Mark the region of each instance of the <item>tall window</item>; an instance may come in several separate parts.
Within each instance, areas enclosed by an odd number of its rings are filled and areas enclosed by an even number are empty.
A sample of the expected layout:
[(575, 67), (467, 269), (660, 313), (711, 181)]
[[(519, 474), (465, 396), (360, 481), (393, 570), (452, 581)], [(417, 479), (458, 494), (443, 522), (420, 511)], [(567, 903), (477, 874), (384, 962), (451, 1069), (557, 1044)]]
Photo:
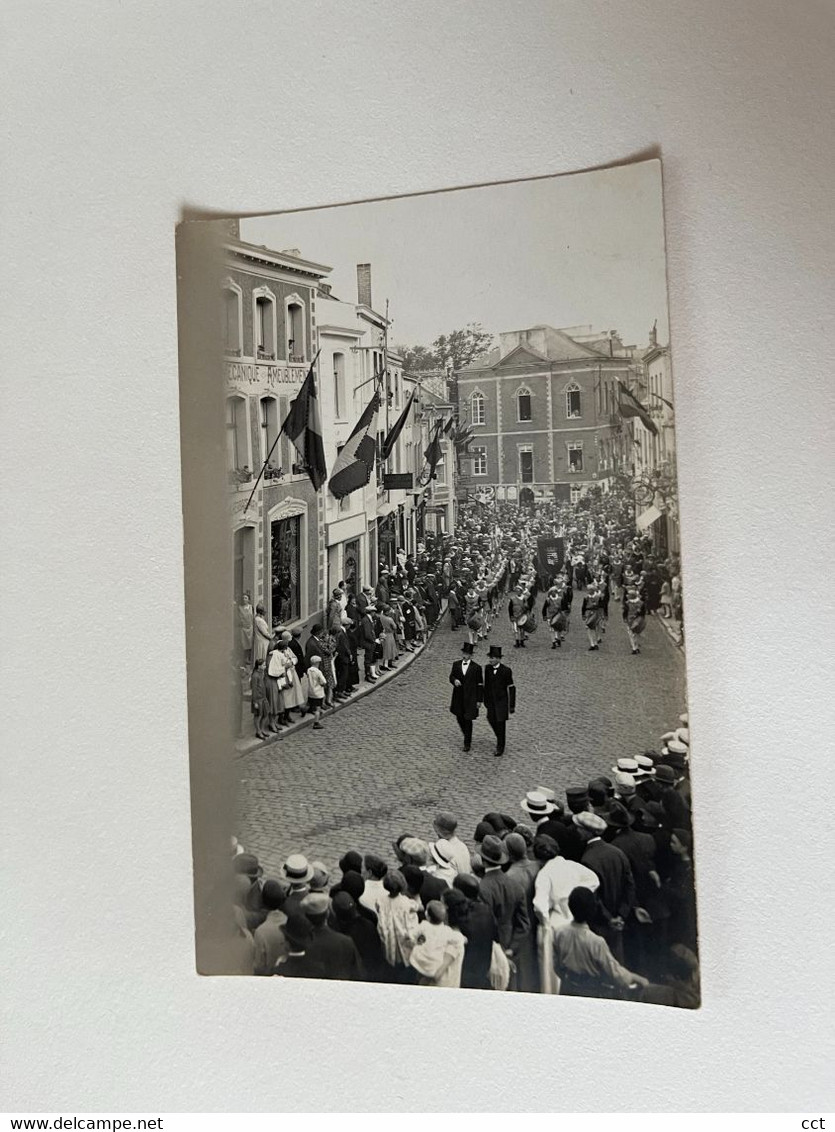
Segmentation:
[(485, 400), (483, 394), (479, 392), (474, 392), (470, 398), (470, 420), (472, 425), (484, 425), (486, 417), (485, 410)]
[(473, 476), (487, 476), (487, 450), (486, 446), (471, 446), (470, 451), (473, 458)]
[(271, 522), (271, 608), (273, 625), (286, 625), (301, 618), (301, 515)]
[(242, 349), (241, 338), (241, 294), (230, 287), (225, 287), (223, 291), (223, 330), (224, 348), (226, 353), (240, 354)]
[(517, 393), (517, 421), (522, 422), (532, 421), (532, 405), (531, 392), (526, 388), (522, 388)]
[(584, 467), (583, 458), (583, 446), (582, 442), (576, 442), (567, 444), (568, 458), (568, 471), (574, 473), (582, 472)]
[(534, 471), (533, 450), (529, 447), (519, 449), (519, 465), (520, 479), (522, 483), (530, 483), (534, 482)]
[(342, 419), (346, 416), (347, 410), (345, 386), (345, 353), (335, 352), (333, 356), (333, 383), (335, 415), (336, 419)]
[[(278, 436), (279, 425), (278, 418), (278, 403), (274, 397), (265, 397), (260, 400), (261, 450), (262, 461), (266, 461)], [(278, 469), (280, 462), (280, 453), (276, 444), (276, 449), (270, 457), (270, 462), (274, 469)], [(265, 473), (265, 478), (273, 478), (269, 473), (273, 470), (268, 467)]]
[(580, 484), (572, 484), (570, 487), (570, 500), (571, 504), (576, 504), (579, 502), (582, 495), (582, 488)]
[(251, 470), (249, 460), (249, 447), (247, 441), (247, 403), (244, 397), (228, 397), (226, 403), (227, 466), (231, 472), (241, 471), (245, 468)]
[(445, 446), (442, 448), (441, 457), (436, 466), (435, 472), (437, 484), (443, 485), (446, 484), (446, 451)]
[(305, 354), (303, 308), (300, 303), (291, 301), (287, 304), (286, 315), (287, 351), (289, 362), (304, 362)]
[(573, 383), (566, 387), (565, 393), (566, 405), (566, 417), (569, 419), (574, 419), (582, 416), (581, 393), (579, 386)]
[(275, 360), (275, 309), (273, 300), (267, 296), (262, 295), (256, 298), (255, 312), (256, 322), (256, 348), (258, 359)]

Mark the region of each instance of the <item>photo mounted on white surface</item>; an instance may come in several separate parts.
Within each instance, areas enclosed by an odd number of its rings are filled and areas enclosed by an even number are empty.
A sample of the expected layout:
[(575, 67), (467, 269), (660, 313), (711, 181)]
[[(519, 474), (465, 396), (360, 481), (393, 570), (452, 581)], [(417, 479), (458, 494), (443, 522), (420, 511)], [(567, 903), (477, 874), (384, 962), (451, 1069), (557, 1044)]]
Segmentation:
[[(258, 975), (611, 998), (695, 1008), (700, 1002), (673, 394), (660, 162), (649, 161), (580, 174), (204, 224), (220, 236), (221, 259), (212, 293), (222, 345), (230, 593), (228, 655), (233, 713), (234, 817), (220, 869), (231, 877), (227, 922), (236, 961), (228, 969)], [(181, 275), (181, 305), (188, 300), (188, 276)]]

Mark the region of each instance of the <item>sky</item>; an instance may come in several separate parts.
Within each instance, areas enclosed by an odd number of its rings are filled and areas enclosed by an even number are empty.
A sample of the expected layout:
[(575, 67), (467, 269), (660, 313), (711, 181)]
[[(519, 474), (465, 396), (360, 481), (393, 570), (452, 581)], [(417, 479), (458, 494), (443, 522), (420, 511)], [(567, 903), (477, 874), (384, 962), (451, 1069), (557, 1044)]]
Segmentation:
[(390, 300), (391, 344), (429, 346), (438, 335), (477, 321), (493, 334), (541, 324), (563, 327), (591, 324), (595, 330), (617, 330), (625, 344), (646, 345), (651, 326), (657, 318), (659, 343), (668, 342), (668, 326), (660, 162), (650, 161), (610, 169), (525, 182), (246, 219), (241, 219), (241, 239), (276, 250), (298, 248), (303, 258), (333, 267), (329, 280), (336, 298), (356, 302), (356, 264), (371, 263), (373, 307), (382, 313)]

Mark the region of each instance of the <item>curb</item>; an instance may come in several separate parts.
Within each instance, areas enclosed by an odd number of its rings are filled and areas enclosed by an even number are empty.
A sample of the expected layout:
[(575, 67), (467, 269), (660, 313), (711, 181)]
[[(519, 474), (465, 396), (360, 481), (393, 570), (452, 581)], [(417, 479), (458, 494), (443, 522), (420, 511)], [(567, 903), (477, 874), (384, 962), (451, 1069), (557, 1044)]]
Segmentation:
[[(369, 684), (363, 681), (349, 699), (341, 703), (336, 703), (322, 712), (322, 719), (329, 718), (339, 711), (351, 706), (393, 680), (410, 666), (424, 651), (443, 622), (447, 611), (446, 604), (442, 602), (442, 610), (437, 622), (429, 632), (426, 642), (422, 643), (413, 651), (407, 650), (399, 656), (396, 669), (380, 675), (376, 682)], [(305, 716), (282, 730), (280, 734), (265, 740), (255, 738), (239, 739), (235, 744), (235, 757), (241, 758), (267, 747), (280, 743), (290, 736), (305, 728), (312, 727), (313, 719)]]
[(677, 629), (666, 619), (657, 614), (654, 614), (667, 636), (676, 647), (680, 649), (684, 649), (684, 643), (683, 634)]

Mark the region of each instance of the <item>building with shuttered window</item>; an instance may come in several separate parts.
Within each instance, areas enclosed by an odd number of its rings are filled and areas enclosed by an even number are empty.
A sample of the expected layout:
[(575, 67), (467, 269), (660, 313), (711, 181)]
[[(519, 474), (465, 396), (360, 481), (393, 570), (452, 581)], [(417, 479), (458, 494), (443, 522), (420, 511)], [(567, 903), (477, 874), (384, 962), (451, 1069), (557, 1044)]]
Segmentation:
[[(270, 624), (297, 628), (311, 621), (321, 610), (325, 584), (323, 492), (316, 493), (289, 440), (278, 432), (318, 350), (316, 315), (317, 286), (332, 268), (302, 259), (296, 250), (278, 252), (234, 240), (225, 243), (225, 265), (222, 283), (222, 323), (226, 393), (226, 443), (229, 508), (233, 532), (235, 600), (248, 591), (255, 605), (263, 602)], [(274, 453), (250, 504), (246, 506), (258, 473), (272, 448)]]
[(617, 406), (617, 381), (629, 384), (634, 376), (635, 348), (624, 346), (616, 332), (595, 334), (590, 326), (562, 330), (544, 325), (500, 334), (498, 347), (458, 372), (459, 419), (472, 425), (473, 437), (459, 482), (459, 495), (474, 496), (485, 487), (493, 488), (497, 499), (552, 498), (575, 501), (595, 483), (605, 490), (623, 463), (623, 429)]

